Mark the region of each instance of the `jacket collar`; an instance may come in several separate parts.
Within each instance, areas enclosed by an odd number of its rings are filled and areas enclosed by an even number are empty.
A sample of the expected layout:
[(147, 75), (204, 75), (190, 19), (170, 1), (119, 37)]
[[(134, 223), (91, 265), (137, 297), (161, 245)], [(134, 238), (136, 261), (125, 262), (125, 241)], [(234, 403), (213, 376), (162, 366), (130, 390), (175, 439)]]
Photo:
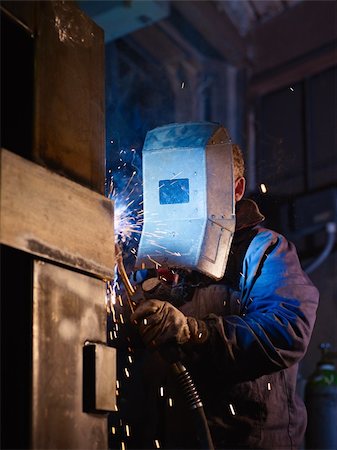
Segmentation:
[(236, 203), (236, 232), (246, 228), (254, 226), (266, 219), (260, 212), (257, 204), (251, 199), (244, 198)]

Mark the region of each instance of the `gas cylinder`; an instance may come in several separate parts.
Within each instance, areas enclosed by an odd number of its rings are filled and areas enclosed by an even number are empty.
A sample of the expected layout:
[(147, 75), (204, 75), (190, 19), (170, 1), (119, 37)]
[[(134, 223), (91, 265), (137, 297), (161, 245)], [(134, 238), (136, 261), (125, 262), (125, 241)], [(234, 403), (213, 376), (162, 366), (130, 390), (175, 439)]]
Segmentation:
[(308, 379), (305, 390), (305, 399), (308, 415), (308, 421), (306, 433), (306, 449), (312, 449), (337, 450), (337, 375), (336, 368), (334, 363), (337, 353), (332, 351), (329, 343), (320, 343), (321, 357), (317, 364), (314, 372)]

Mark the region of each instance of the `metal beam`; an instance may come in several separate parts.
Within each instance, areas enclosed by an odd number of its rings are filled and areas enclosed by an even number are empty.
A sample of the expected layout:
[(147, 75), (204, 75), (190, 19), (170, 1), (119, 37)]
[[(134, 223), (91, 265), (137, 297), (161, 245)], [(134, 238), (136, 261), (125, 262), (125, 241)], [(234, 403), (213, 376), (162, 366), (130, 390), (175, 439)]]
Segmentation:
[(337, 3), (333, 1), (304, 1), (280, 15), (262, 24), (248, 35), (249, 51), (253, 64), (253, 74), (258, 74), (295, 59), (327, 44), (332, 42), (337, 39), (337, 29), (336, 25), (337, 15)]
[(90, 273), (105, 279), (114, 279), (114, 244), (113, 203), (107, 198), (45, 168), (1, 148), (1, 171), (0, 176), (2, 185), (0, 202), (1, 208), (1, 231), (0, 240), (2, 244)]
[(181, 61), (187, 57), (187, 52), (180, 48), (164, 33), (155, 24), (142, 30), (134, 32), (130, 37), (130, 38), (142, 47), (157, 61), (163, 64)]
[(264, 74), (258, 74), (251, 78), (249, 88), (249, 96), (252, 100), (254, 98), (293, 84), (307, 77), (313, 76), (336, 65), (337, 65), (337, 58), (336, 43), (314, 53), (311, 53), (304, 58), (300, 58), (288, 64), (284, 64), (277, 68)]
[(213, 2), (207, 1), (196, 1), (173, 1), (171, 5), (193, 25), (193, 26), (218, 52), (221, 55), (229, 62), (237, 66), (242, 66), (248, 64), (246, 56), (246, 48), (245, 39), (241, 37), (238, 31), (235, 27), (232, 22), (224, 12), (219, 12)]

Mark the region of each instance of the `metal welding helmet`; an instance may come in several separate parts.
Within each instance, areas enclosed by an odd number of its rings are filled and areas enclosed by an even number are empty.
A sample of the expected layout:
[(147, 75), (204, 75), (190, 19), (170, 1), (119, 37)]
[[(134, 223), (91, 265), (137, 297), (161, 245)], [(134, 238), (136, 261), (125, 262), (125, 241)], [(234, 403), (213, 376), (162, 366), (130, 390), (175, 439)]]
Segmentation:
[(196, 123), (171, 124), (153, 129), (147, 133), (142, 153), (143, 175), (144, 222), (137, 256), (136, 267), (159, 267), (182, 268), (196, 270), (215, 279), (221, 279), (224, 274), (235, 226), (234, 184), (231, 140), (225, 128), (216, 123), (202, 122)]

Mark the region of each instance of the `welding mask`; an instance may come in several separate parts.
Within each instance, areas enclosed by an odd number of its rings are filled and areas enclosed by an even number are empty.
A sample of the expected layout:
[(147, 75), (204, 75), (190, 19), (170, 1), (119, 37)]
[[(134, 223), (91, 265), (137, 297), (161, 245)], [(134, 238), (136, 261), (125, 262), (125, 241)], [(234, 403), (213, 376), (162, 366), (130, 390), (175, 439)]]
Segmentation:
[(231, 140), (225, 128), (216, 123), (203, 122), (197, 123), (171, 124), (154, 129), (148, 132), (144, 143), (142, 156), (143, 174), (144, 223), (137, 256), (136, 267), (152, 268), (157, 267), (182, 268), (198, 271), (215, 279), (221, 279), (224, 274), (235, 226), (234, 184)]

